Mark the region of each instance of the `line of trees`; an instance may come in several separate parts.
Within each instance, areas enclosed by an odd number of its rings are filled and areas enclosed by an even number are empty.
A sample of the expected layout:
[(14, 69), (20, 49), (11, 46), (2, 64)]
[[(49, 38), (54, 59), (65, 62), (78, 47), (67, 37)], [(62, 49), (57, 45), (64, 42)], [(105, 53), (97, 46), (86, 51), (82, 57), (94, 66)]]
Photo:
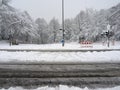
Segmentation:
[[(29, 14), (25, 11), (26, 12), (21, 12), (14, 8), (9, 5), (9, 2), (12, 0), (0, 0), (0, 40), (9, 40), (9, 36), (12, 35), (13, 39), (15, 39), (20, 41), (23, 43), (35, 43), (40, 44), (53, 43), (57, 43), (61, 41), (62, 37), (62, 33), (59, 29), (61, 28), (61, 24), (59, 22), (56, 18), (53, 18), (48, 24), (44, 18), (38, 18), (34, 21)], [(65, 38), (67, 42), (79, 42), (82, 40), (90, 40), (94, 42), (102, 40), (101, 33), (107, 30), (108, 19), (107, 19), (109, 15), (111, 15), (115, 11), (120, 9), (120, 4), (118, 4), (118, 5), (107, 10), (102, 10), (98, 11), (91, 9), (87, 9), (84, 11), (80, 11), (80, 12), (75, 18), (71, 19), (66, 19), (65, 22)], [(117, 20), (116, 25), (115, 23), (114, 28), (112, 28), (115, 34), (113, 37), (117, 40), (120, 40), (120, 18), (115, 18), (114, 22), (116, 20)], [(119, 12), (118, 14), (120, 14)]]

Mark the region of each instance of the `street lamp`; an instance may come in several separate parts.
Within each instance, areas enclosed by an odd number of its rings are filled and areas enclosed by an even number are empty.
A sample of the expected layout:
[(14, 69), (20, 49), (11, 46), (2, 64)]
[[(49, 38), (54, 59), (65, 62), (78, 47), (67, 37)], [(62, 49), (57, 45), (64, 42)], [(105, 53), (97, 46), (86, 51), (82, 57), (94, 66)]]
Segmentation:
[(64, 0), (62, 0), (62, 36), (63, 36), (62, 41), (62, 45), (64, 48), (65, 42), (65, 35), (64, 22)]

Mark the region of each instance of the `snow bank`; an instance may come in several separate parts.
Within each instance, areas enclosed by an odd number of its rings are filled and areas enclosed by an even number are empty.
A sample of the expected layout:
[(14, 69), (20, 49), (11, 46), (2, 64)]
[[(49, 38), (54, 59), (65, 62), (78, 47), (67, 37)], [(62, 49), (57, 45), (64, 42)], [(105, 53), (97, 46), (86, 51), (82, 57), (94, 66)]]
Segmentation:
[(12, 87), (8, 89), (0, 89), (3, 90), (120, 90), (120, 86), (112, 88), (107, 88), (101, 89), (103, 88), (99, 89), (88, 89), (87, 87), (82, 89), (83, 88), (74, 87), (70, 87), (61, 85), (58, 87), (47, 87), (49, 86), (44, 87), (40, 87), (36, 89), (24, 89), (21, 87)]
[[(40, 62), (112, 62), (110, 63), (116, 62), (120, 62), (120, 51), (114, 51), (98, 52), (93, 51), (95, 52), (14, 52), (0, 51), (0, 62), (29, 62), (27, 63), (32, 62), (37, 62), (35, 63)], [(97, 43), (93, 44), (93, 48), (81, 48), (80, 44), (76, 43), (66, 43), (64, 48), (63, 46), (62, 48), (61, 44), (48, 44), (44, 45), (30, 44), (22, 44), (15, 46), (10, 46), (8, 45), (10, 44), (5, 41), (1, 41), (0, 44), (0, 49), (32, 49), (30, 50), (34, 49), (38, 50), (39, 49), (44, 50), (49, 49), (54, 50), (52, 49), (56, 50), (60, 49), (65, 50), (65, 49), (69, 50), (70, 49), (74, 50), (75, 49), (79, 50), (84, 49), (109, 49), (107, 46), (102, 46), (102, 43)], [(117, 42), (115, 46), (111, 46), (110, 49), (115, 49), (120, 49), (120, 42)]]
[(83, 48), (81, 44), (80, 46), (80, 44), (75, 42), (71, 43), (65, 43), (65, 45), (63, 48), (61, 43), (53, 44), (39, 44), (41, 45), (37, 44), (22, 44), (10, 46), (8, 42), (4, 41), (0, 41), (0, 49), (41, 49), (45, 50), (46, 49), (60, 49), (58, 50), (63, 49), (79, 49), (80, 50), (85, 49), (120, 49), (120, 42), (116, 42), (116, 44), (114, 45), (110, 45), (110, 47), (108, 48), (107, 45), (104, 45), (103, 47), (102, 43), (95, 43), (91, 45), (94, 47), (90, 48), (92, 47), (85, 48), (87, 47)]

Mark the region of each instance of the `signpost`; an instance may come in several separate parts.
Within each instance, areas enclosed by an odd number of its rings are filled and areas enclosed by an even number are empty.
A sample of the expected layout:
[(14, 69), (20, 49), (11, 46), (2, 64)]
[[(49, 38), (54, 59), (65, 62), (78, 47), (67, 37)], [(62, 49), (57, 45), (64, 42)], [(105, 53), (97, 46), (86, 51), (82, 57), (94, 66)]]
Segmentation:
[(62, 44), (63, 48), (65, 44), (65, 35), (64, 31), (65, 33), (64, 24), (64, 0), (62, 0), (62, 35), (63, 33), (62, 37), (63, 35), (62, 42), (63, 40)]

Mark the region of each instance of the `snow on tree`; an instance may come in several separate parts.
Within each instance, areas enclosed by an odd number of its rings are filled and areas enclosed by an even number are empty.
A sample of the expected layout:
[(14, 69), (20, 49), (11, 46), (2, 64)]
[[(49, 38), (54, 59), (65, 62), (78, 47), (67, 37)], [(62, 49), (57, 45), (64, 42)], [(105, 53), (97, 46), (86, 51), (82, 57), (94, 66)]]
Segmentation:
[(0, 5), (1, 7), (4, 3), (4, 5), (8, 5), (9, 2), (11, 2), (11, 0), (0, 0)]
[(11, 2), (11, 0), (1, 0), (2, 4), (7, 5), (8, 5), (9, 2)]
[(85, 20), (84, 22), (85, 18), (85, 13), (86, 12), (82, 11), (75, 17), (74, 24), (75, 22), (75, 30), (74, 34), (77, 36), (75, 37), (77, 40), (78, 42), (78, 38), (82, 37), (83, 36), (82, 32), (84, 28), (84, 24)]
[(12, 35), (13, 39), (17, 39), (21, 41), (27, 43), (25, 42), (31, 43), (29, 42), (34, 43), (35, 43), (37, 39), (38, 34), (37, 36), (37, 34), (36, 25), (32, 19), (27, 12), (21, 12), (12, 7), (7, 4), (9, 1), (10, 0), (5, 0), (0, 8), (0, 20), (1, 24), (0, 25), (0, 29), (1, 39), (3, 39), (8, 40), (10, 35)]
[[(53, 43), (60, 42), (62, 38), (62, 31), (60, 31), (60, 25), (58, 20), (54, 18), (50, 21), (49, 26), (47, 23), (44, 19), (39, 18), (34, 22), (30, 15), (26, 12), (21, 12), (18, 10), (10, 6), (9, 3), (12, 0), (0, 0), (0, 40), (8, 40), (10, 35), (12, 35), (13, 39), (16, 39), (23, 42), (24, 43), (38, 43), (42, 44), (49, 43)], [(115, 14), (114, 18), (109, 19), (108, 20), (109, 16), (113, 15), (116, 11), (120, 11), (120, 4), (117, 5), (107, 10), (101, 9), (103, 10), (98, 11), (91, 9), (87, 9), (84, 11), (80, 11), (80, 12), (75, 18), (71, 19), (66, 19), (65, 22), (65, 37), (66, 41), (78, 41), (76, 42), (83, 40), (98, 41), (102, 39), (101, 34), (107, 30), (107, 24), (110, 23), (113, 27), (110, 29), (115, 32), (113, 37), (117, 40), (120, 40), (120, 12), (117, 12), (117, 14)]]
[(38, 35), (37, 30), (37, 26), (34, 22), (30, 16), (27, 12), (22, 12), (24, 13), (18, 13), (20, 14), (16, 16), (20, 16), (18, 17), (19, 19), (20, 22), (21, 20), (19, 31), (20, 31), (19, 36), (20, 34), (20, 38), (19, 39), (23, 37), (24, 36), (26, 37), (22, 39), (24, 40), (23, 41), (27, 42), (36, 43), (37, 43)]
[(101, 37), (100, 36), (103, 31), (106, 30), (107, 22), (107, 14), (106, 10), (97, 11), (92, 9), (86, 9), (86, 11), (81, 11), (76, 17), (74, 23), (75, 21), (76, 27), (75, 31), (76, 33), (76, 37), (77, 35), (76, 40), (78, 36), (79, 37), (79, 41), (84, 40), (96, 41), (100, 40)]
[(75, 32), (74, 27), (75, 27), (72, 19), (70, 20), (71, 19), (66, 19), (65, 22), (65, 39), (68, 41), (75, 41), (74, 38), (75, 40), (75, 35), (76, 37), (74, 30)]
[(36, 23), (38, 28), (39, 40), (38, 42), (42, 44), (44, 44), (48, 43), (48, 37), (49, 39), (48, 33), (49, 35), (47, 28), (48, 30), (48, 25), (46, 21), (42, 18), (43, 19), (39, 18), (35, 21)]
[(60, 29), (60, 25), (57, 19), (54, 18), (50, 21), (49, 26), (49, 41), (52, 43), (59, 42), (60, 40), (60, 35), (61, 37), (60, 32), (62, 32), (58, 29)]
[(112, 31), (114, 32), (114, 37), (113, 35), (114, 39), (119, 40), (120, 40), (120, 2), (119, 4), (109, 9), (110, 14), (109, 15), (110, 18), (109, 21), (112, 27)]

